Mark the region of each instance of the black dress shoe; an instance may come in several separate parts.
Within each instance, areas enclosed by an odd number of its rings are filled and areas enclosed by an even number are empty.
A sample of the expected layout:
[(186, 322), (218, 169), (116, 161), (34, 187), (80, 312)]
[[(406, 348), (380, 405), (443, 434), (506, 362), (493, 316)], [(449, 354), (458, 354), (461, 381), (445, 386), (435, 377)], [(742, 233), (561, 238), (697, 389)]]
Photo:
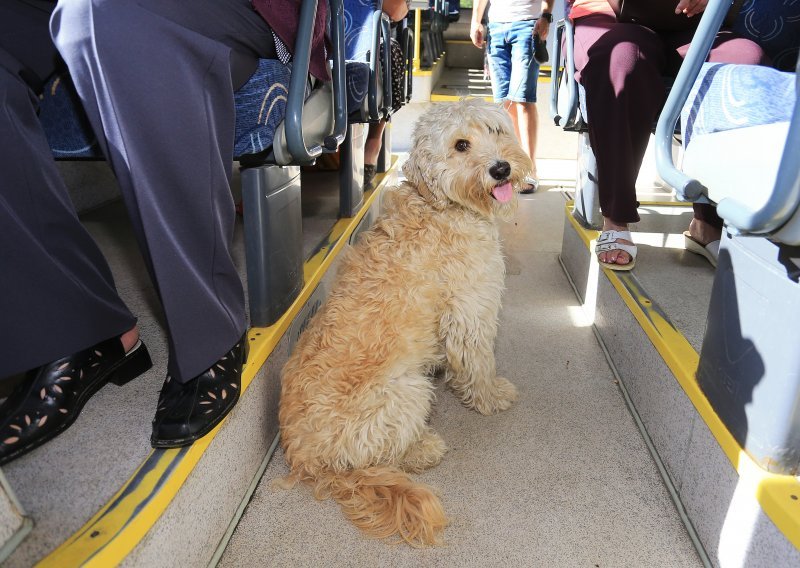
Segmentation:
[(148, 370), (152, 365), (149, 354), (144, 344), (140, 341), (126, 354), (120, 340), (116, 337), (101, 342), (94, 346), (50, 363), (28, 372), (0, 408), (0, 466), (26, 453), (53, 438), (65, 430), (76, 420), (85, 404), (107, 381), (122, 385)]
[(245, 334), (234, 347), (209, 369), (200, 375), (185, 383), (181, 383), (168, 375), (162, 388), (153, 424), (151, 445), (156, 448), (173, 448), (189, 445), (209, 432), (232, 410), (239, 398), (241, 387), (241, 374), (243, 365), (246, 360), (248, 347)]

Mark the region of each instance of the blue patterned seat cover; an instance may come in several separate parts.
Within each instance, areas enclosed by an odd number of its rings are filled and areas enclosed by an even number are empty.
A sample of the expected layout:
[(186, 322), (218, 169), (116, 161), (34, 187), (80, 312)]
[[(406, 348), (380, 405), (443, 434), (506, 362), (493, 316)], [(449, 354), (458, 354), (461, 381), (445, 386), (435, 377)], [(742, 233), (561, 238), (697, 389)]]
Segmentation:
[(795, 105), (795, 74), (763, 66), (711, 63), (705, 63), (685, 103), (681, 116), (684, 148), (688, 146), (694, 136), (739, 128), (789, 121)]
[(46, 84), (40, 99), (40, 108), (39, 117), (52, 152), (56, 158), (103, 158), (99, 145), (84, 111), (69, 75), (65, 72), (54, 76)]
[(376, 8), (374, 0), (344, 0), (346, 78), (347, 88), (347, 107), (348, 115), (360, 109), (367, 95), (369, 75), (369, 60), (372, 40), (373, 14)]
[(734, 26), (735, 32), (758, 43), (771, 59), (776, 68), (786, 71), (794, 71), (800, 49), (800, 1), (794, 0), (744, 0)]
[[(234, 157), (261, 152), (271, 146), (276, 129), (285, 116), (290, 73), (290, 68), (276, 60), (261, 59), (256, 71), (246, 84), (235, 93), (236, 121), (234, 144)], [(87, 158), (102, 158), (100, 147), (82, 108), (73, 84), (66, 72), (50, 78), (40, 98), (40, 119), (54, 157), (64, 159)]]
[(235, 92), (236, 124), (234, 143), (234, 156), (258, 153), (270, 148), (277, 128), (284, 119), (290, 78), (290, 69), (277, 60), (261, 59), (257, 70), (244, 86)]

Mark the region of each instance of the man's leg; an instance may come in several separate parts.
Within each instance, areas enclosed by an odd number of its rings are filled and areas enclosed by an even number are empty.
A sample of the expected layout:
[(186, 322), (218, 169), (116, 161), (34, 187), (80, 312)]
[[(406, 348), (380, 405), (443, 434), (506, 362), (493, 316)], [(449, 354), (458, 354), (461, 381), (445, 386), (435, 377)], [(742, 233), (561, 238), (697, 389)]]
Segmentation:
[(230, 187), (235, 119), (231, 60), (236, 52), (256, 57), (274, 53), (269, 29), (247, 0), (193, 2), (190, 10), (182, 1), (142, 0), (134, 3), (108, 0), (61, 0), (53, 16), (51, 30), (106, 155), (116, 175), (138, 239), (164, 307), (170, 342), (169, 375), (183, 383), (206, 371), (240, 339), (246, 328), (243, 287), (230, 253), (235, 216)]
[(537, 143), (538, 123), (538, 116), (536, 102), (519, 102), (509, 101), (506, 109), (509, 113), (512, 119), (517, 136), (521, 143), (523, 149), (532, 160), (533, 166), (531, 175), (534, 179), (538, 179), (535, 157)]
[[(532, 163), (532, 170), (531, 175), (534, 181), (538, 179), (535, 156), (538, 127), (538, 119), (536, 106), (539, 65), (533, 57), (533, 35), (534, 20), (511, 23), (508, 36), (511, 50), (511, 73), (509, 82), (507, 110), (511, 116), (515, 126), (517, 136), (523, 148), (530, 158)], [(523, 189), (524, 193), (532, 192), (535, 188), (535, 184)]]
[(0, 4), (0, 157), (0, 237), (2, 243), (0, 285), (0, 343), (3, 355), (0, 359), (0, 378), (31, 369), (119, 335), (135, 326), (135, 319), (117, 295), (110, 269), (100, 251), (79, 221), (36, 114), (38, 99), (35, 91), (54, 70), (59, 59), (48, 33), (49, 11), (27, 3), (10, 1)]

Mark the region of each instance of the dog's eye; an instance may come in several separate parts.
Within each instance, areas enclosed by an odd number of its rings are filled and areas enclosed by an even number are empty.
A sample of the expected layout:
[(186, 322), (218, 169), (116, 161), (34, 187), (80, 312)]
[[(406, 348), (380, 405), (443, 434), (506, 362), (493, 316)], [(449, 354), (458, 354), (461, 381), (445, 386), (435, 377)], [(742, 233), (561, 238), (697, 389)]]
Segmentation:
[(455, 149), (460, 152), (466, 152), (470, 145), (469, 141), (462, 139), (461, 139), (457, 141), (455, 145)]

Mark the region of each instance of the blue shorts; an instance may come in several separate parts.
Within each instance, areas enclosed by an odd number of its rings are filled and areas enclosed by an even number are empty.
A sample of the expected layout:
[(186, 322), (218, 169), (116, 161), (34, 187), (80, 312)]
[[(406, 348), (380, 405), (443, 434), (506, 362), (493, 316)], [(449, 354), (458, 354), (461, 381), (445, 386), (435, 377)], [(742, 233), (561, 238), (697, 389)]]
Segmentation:
[(487, 52), (494, 100), (500, 102), (507, 100), (515, 102), (536, 102), (536, 89), (539, 71), (539, 65), (533, 57), (533, 30), (536, 20), (526, 20), (517, 22), (499, 23), (489, 23)]

